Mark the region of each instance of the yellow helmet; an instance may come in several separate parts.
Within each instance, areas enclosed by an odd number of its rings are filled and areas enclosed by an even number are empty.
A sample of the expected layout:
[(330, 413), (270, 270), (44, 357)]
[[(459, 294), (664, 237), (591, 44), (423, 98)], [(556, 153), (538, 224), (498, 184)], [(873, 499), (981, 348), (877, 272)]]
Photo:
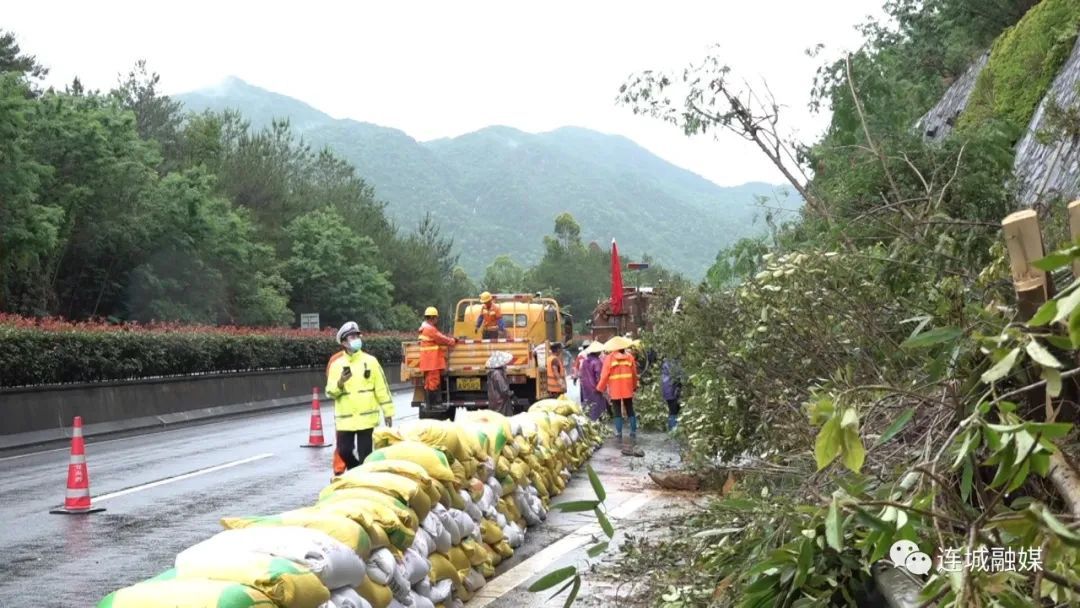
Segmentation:
[(486, 303), (492, 300), (492, 294), (489, 292), (485, 291), (480, 294), (480, 298), (479, 298), (482, 303)]
[(432, 306), (430, 306), (425, 309), (424, 314), (425, 317), (429, 317), (433, 316), (437, 317), (439, 314), (437, 308)]

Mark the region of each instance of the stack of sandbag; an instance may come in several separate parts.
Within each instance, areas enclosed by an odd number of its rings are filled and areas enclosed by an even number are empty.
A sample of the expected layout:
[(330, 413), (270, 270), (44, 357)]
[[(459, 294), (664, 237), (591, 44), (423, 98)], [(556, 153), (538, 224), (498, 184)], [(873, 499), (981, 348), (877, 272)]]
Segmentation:
[(584, 416), (578, 404), (563, 399), (538, 402), (527, 412), (510, 418), (488, 411), (466, 413), (459, 422), (421, 420), (397, 429), (378, 428), (373, 437), (376, 449), (361, 466), (333, 479), (311, 506), (270, 516), (222, 518), (224, 531), (178, 554), (172, 571), (108, 595), (98, 606), (108, 608), (212, 608), (459, 608), (484, 586), (499, 564), (524, 543), (526, 528), (544, 521), (551, 498), (562, 492), (571, 475), (600, 443), (599, 427)]
[[(185, 550), (176, 557), (174, 568), (153, 579), (114, 592), (100, 602), (99, 608), (211, 607), (236, 607), (327, 608), (335, 592), (346, 592), (360, 585), (366, 576), (364, 562), (354, 549), (321, 530), (296, 526), (279, 526), (262, 529), (254, 528), (227, 530)], [(359, 608), (364, 608), (366, 604), (354, 604)]]

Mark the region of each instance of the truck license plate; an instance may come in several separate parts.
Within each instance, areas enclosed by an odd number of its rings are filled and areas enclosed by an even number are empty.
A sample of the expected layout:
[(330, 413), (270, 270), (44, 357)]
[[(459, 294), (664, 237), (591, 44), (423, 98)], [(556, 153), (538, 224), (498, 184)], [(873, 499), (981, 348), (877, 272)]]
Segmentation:
[(481, 387), (480, 378), (456, 378), (456, 388), (460, 391), (480, 391)]

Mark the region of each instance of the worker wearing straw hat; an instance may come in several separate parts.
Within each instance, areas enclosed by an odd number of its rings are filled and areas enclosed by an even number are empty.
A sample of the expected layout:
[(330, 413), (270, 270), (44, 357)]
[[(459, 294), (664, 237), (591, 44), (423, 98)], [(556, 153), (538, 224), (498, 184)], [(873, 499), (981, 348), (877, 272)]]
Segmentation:
[(630, 446), (623, 444), (622, 451), (624, 455), (642, 456), (645, 454), (636, 446), (637, 426), (637, 417), (633, 409), (633, 397), (638, 385), (638, 375), (637, 366), (634, 356), (627, 351), (633, 344), (631, 340), (621, 336), (615, 336), (604, 344), (604, 351), (610, 353), (605, 362), (596, 388), (600, 391), (607, 391), (615, 414), (615, 427), (617, 440), (622, 444), (624, 419), (629, 421)]

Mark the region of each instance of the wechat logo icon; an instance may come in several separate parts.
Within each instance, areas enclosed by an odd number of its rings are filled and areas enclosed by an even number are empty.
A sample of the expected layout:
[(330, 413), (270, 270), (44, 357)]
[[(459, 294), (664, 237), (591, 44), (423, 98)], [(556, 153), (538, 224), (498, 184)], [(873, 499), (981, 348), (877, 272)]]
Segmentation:
[(895, 567), (903, 568), (913, 575), (924, 575), (930, 572), (932, 564), (930, 556), (919, 550), (918, 546), (913, 542), (908, 540), (899, 540), (892, 545), (889, 552), (889, 556)]

